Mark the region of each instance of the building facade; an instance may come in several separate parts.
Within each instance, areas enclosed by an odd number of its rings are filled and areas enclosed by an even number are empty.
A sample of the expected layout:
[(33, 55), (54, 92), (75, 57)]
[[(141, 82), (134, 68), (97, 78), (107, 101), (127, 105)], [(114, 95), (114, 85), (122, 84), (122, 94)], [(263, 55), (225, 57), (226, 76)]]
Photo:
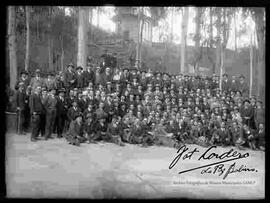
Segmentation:
[[(134, 42), (138, 43), (139, 31), (140, 30), (139, 23), (138, 12), (137, 8), (131, 7), (120, 7), (116, 9), (116, 14), (112, 19), (116, 24), (116, 33), (123, 36), (124, 39), (130, 40), (134, 40)], [(145, 44), (151, 45), (152, 41), (152, 35), (153, 21), (147, 10), (144, 10), (144, 14), (142, 15), (143, 21), (143, 25), (142, 42)]]

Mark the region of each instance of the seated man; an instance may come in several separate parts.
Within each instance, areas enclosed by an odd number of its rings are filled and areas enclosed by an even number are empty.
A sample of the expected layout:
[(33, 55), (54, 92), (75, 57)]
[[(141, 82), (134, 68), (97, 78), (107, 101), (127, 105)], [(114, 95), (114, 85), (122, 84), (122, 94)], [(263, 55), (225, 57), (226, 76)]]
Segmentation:
[(86, 140), (83, 136), (83, 129), (82, 118), (81, 114), (77, 114), (75, 117), (75, 120), (71, 121), (68, 133), (65, 136), (66, 139), (69, 143), (70, 144), (78, 146), (81, 145), (79, 144), (86, 141)]
[(106, 120), (106, 115), (104, 114), (97, 114), (97, 122), (95, 126), (96, 138), (95, 136), (96, 140), (100, 140), (109, 141), (109, 137), (107, 133), (107, 123), (105, 122)]
[(174, 133), (167, 133), (165, 129), (164, 123), (164, 119), (162, 119), (154, 126), (153, 131), (155, 138), (155, 144), (157, 145), (161, 145), (171, 147), (175, 147), (178, 143), (172, 138), (173, 134)]
[(108, 138), (109, 136), (109, 141), (118, 145), (122, 146), (126, 145), (122, 142), (121, 138), (121, 134), (123, 134), (123, 131), (120, 125), (119, 126), (118, 118), (117, 116), (113, 116), (112, 119), (111, 123), (108, 125), (107, 132)]
[(257, 137), (256, 141), (257, 141), (256, 145), (257, 143), (257, 146), (259, 149), (264, 151), (265, 147), (265, 128), (263, 123), (259, 123), (258, 128)]
[(92, 143), (96, 143), (97, 138), (98, 138), (96, 133), (95, 130), (95, 124), (96, 124), (93, 118), (93, 114), (89, 112), (90, 113), (85, 114), (85, 122), (83, 126), (83, 131), (84, 137), (88, 140), (88, 144)]

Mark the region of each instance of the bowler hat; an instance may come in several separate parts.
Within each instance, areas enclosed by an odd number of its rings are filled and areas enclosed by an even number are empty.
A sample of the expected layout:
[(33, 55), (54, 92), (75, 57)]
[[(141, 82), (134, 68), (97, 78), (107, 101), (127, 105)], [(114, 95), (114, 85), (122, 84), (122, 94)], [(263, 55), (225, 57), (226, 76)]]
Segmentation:
[(22, 74), (20, 75), (24, 74), (28, 75), (28, 72), (24, 70), (22, 70), (20, 74)]
[(81, 69), (82, 70), (84, 69), (80, 66), (79, 66), (75, 69), (77, 70)]
[(73, 63), (69, 63), (67, 67), (71, 67), (70, 66), (73, 68), (75, 67)]

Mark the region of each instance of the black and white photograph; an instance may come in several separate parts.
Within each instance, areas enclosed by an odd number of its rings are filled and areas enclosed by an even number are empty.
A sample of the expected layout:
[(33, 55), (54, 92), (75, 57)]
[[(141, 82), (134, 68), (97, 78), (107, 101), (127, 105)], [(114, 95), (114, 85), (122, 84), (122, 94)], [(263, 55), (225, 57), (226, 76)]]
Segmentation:
[(97, 6), (11, 5), (7, 7), (5, 51), (6, 62), (5, 107), (5, 177), (6, 198), (53, 199), (219, 199), (235, 200), (265, 199), (265, 102), (266, 96), (265, 55), (266, 9), (262, 7), (172, 6), (161, 7), (155, 6), (125, 6), (109, 5)]

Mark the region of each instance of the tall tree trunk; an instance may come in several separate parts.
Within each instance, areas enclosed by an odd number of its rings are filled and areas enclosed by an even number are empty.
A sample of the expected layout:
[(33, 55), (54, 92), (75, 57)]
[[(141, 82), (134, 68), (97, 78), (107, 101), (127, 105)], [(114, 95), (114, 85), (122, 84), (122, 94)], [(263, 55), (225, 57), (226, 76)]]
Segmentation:
[(39, 30), (39, 15), (36, 15), (36, 35), (37, 41), (40, 41)]
[[(217, 35), (216, 50), (216, 57), (215, 70), (220, 68), (221, 58), (221, 36), (220, 38), (221, 30), (221, 13), (220, 15), (221, 10), (220, 8), (216, 8), (217, 10), (217, 25), (216, 23), (217, 31)], [(215, 73), (214, 71), (213, 73)]]
[(198, 7), (196, 7), (196, 11), (195, 22), (196, 26), (195, 35), (195, 39), (194, 37), (195, 44), (194, 63), (195, 74), (197, 75), (198, 73), (198, 64), (197, 66), (198, 61), (200, 58), (200, 51), (201, 53), (200, 44), (200, 32), (201, 18), (201, 14), (202, 8)]
[(61, 35), (61, 71), (65, 70), (64, 69), (64, 53), (63, 40), (63, 35)]
[(9, 68), (9, 73), (10, 78), (9, 83), (11, 89), (14, 89), (16, 83), (17, 77), (17, 57), (16, 50), (17, 52), (16, 37), (16, 30), (15, 32), (16, 26), (16, 17), (15, 6), (9, 6), (8, 9), (8, 38), (9, 56), (9, 63), (10, 67)]
[(52, 71), (53, 71), (53, 67), (52, 56), (52, 51), (51, 46), (52, 48), (52, 43), (49, 35), (48, 37), (48, 58), (49, 68), (49, 72)]
[(89, 11), (90, 9), (90, 26), (89, 33), (90, 31), (89, 36), (90, 37), (89, 41), (92, 42), (92, 30), (93, 26), (92, 28), (93, 20), (93, 7), (90, 7)]
[(28, 6), (27, 5), (25, 10), (26, 14), (26, 43), (25, 58), (25, 70), (27, 71), (29, 70), (30, 52), (30, 9), (32, 9)]
[(174, 17), (174, 7), (172, 7), (171, 10), (171, 17), (172, 15), (171, 20), (171, 35), (170, 42), (173, 43), (173, 31), (174, 25), (173, 27)]
[(181, 34), (181, 67), (180, 72), (182, 73), (186, 72), (185, 67), (186, 48), (186, 44), (187, 32), (188, 27), (189, 11), (189, 7), (185, 7), (184, 10), (184, 14), (182, 19)]
[(142, 16), (141, 12), (141, 8), (138, 8), (138, 35), (136, 47), (136, 56), (135, 67), (139, 68), (139, 64), (140, 50), (140, 41), (141, 31), (140, 33), (141, 25), (141, 14)]
[(237, 42), (237, 32), (236, 17), (236, 10), (234, 13), (234, 17), (233, 15), (234, 19), (234, 31), (235, 35), (234, 35), (235, 49), (235, 53), (239, 52), (238, 51)]
[(140, 36), (139, 51), (139, 60), (140, 64), (139, 62), (139, 68), (141, 68), (142, 62), (142, 50), (143, 36), (144, 23), (144, 19), (140, 20), (142, 21), (141, 24), (140, 32)]
[(87, 36), (89, 16), (89, 9), (85, 7), (81, 7), (79, 10), (78, 23), (78, 47), (77, 62), (77, 66), (80, 66), (84, 68), (86, 67), (87, 54), (88, 42), (88, 36)]
[(264, 14), (263, 7), (260, 12), (256, 12), (255, 20), (255, 24), (258, 46), (258, 61), (257, 65), (258, 73), (258, 79), (257, 81), (258, 85), (258, 90), (257, 95), (260, 99), (264, 100), (265, 98), (265, 34), (264, 29), (265, 31), (264, 19)]
[(214, 8), (210, 7), (210, 48), (214, 47), (213, 46), (213, 9)]
[(97, 28), (99, 28), (100, 20), (100, 7), (97, 7)]

